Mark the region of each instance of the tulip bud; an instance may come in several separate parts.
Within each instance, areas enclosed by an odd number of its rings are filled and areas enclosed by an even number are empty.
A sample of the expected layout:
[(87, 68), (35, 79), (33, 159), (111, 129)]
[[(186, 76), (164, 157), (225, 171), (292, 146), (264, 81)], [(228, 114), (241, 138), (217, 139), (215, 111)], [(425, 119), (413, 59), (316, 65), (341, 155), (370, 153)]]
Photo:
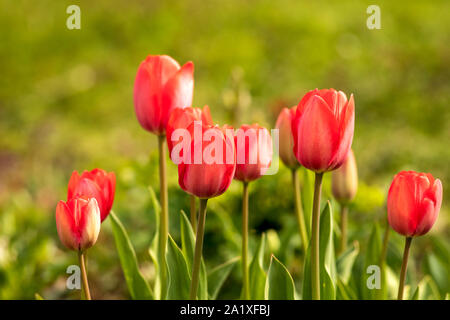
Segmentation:
[(356, 194), (358, 185), (358, 180), (357, 167), (353, 151), (351, 149), (348, 154), (347, 158), (341, 167), (337, 169), (332, 172), (332, 191), (333, 195), (337, 201), (341, 204), (351, 202), (354, 198)]
[(348, 101), (344, 92), (331, 89), (326, 89), (320, 90), (316, 89), (307, 93), (298, 104), (296, 114), (292, 123), (292, 131), (294, 139), (294, 153), (301, 165), (317, 173), (321, 173), (339, 168), (343, 163), (347, 156), (352, 144), (354, 129), (354, 107), (353, 94)]
[(100, 211), (96, 199), (92, 198), (88, 200), (80, 198), (73, 198), (66, 202), (62, 201), (59, 202), (56, 208), (56, 224), (59, 237), (64, 246), (71, 250), (80, 251), (87, 249), (94, 245), (97, 240), (100, 229), (101, 222), (100, 219)]
[[(167, 143), (169, 151), (169, 157), (171, 155), (173, 148), (177, 143), (176, 139), (172, 136), (173, 132), (177, 129), (186, 129), (195, 121), (201, 121), (207, 125), (213, 125), (212, 117), (211, 117), (209, 108), (206, 104), (203, 109), (197, 108), (188, 107), (184, 108), (177, 108), (172, 111), (169, 118), (166, 131), (167, 139)], [(175, 141), (171, 140), (174, 139)]]
[(295, 116), (296, 112), (296, 106), (289, 109), (287, 108), (283, 108), (278, 117), (276, 124), (276, 128), (279, 129), (279, 155), (284, 164), (288, 167), (292, 169), (298, 168), (300, 165), (293, 151), (294, 145), (294, 140), (292, 132), (292, 120)]
[(108, 173), (101, 169), (94, 169), (91, 171), (84, 171), (81, 176), (75, 171), (73, 172), (68, 185), (68, 200), (75, 198), (96, 198), (101, 215), (101, 221), (103, 222), (109, 214), (113, 204), (115, 192), (115, 183), (116, 185), (115, 175), (112, 171)]
[(438, 216), (442, 201), (442, 185), (440, 180), (435, 178), (430, 174), (411, 171), (402, 171), (395, 176), (389, 190), (387, 202), (388, 220), (391, 227), (398, 233), (407, 237), (419, 236), (428, 232), (434, 224)]
[[(190, 134), (189, 149), (185, 151), (190, 153), (189, 160), (184, 159), (178, 165), (179, 185), (185, 191), (200, 198), (210, 198), (218, 196), (225, 192), (228, 188), (234, 176), (236, 165), (236, 156), (233, 138), (231, 129), (226, 130), (216, 126), (211, 126), (196, 121), (189, 126), (187, 130)], [(198, 136), (194, 130), (198, 131)]]
[(166, 55), (149, 56), (141, 64), (137, 72), (134, 88), (134, 102), (136, 115), (139, 122), (144, 129), (149, 131), (158, 135), (165, 135), (167, 124), (171, 111), (176, 108), (183, 108), (192, 105), (193, 89), (193, 73), (194, 67), (192, 62), (188, 62), (180, 68), (178, 62)]
[(235, 179), (244, 182), (249, 182), (259, 178), (267, 171), (270, 166), (272, 158), (272, 140), (269, 131), (257, 124), (250, 125), (242, 125), (235, 134), (234, 140), (236, 151), (236, 166)]

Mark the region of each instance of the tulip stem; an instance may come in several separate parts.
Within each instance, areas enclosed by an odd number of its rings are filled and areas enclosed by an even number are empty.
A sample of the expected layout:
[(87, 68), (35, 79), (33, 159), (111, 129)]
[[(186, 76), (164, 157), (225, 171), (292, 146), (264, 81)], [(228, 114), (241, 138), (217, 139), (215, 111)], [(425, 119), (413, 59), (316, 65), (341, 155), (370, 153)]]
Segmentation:
[(195, 234), (196, 231), (197, 225), (197, 218), (196, 201), (196, 197), (193, 195), (189, 195), (190, 197), (190, 215), (191, 225)]
[(405, 245), (401, 270), (399, 286), (398, 295), (398, 300), (402, 300), (403, 298), (403, 294), (407, 268), (409, 253), (412, 240), (412, 237), (406, 237), (405, 241)]
[(348, 216), (348, 207), (346, 204), (342, 204), (341, 207), (341, 235), (340, 248), (339, 253), (341, 254), (346, 250), (347, 244), (347, 236)]
[(159, 237), (159, 249), (160, 269), (161, 291), (160, 299), (165, 299), (167, 284), (166, 257), (165, 257), (168, 235), (168, 195), (166, 173), (166, 153), (165, 142), (166, 140), (164, 135), (158, 136), (159, 156), (160, 187), (160, 196), (161, 212), (160, 216)]
[(199, 280), (199, 276), (201, 261), (203, 245), (204, 234), (204, 230), (206, 217), (207, 201), (209, 199), (200, 199), (200, 211), (196, 235), (196, 239), (194, 255), (194, 260), (192, 270), (192, 274), (190, 292), (190, 300), (196, 300), (197, 296), (197, 292)]
[(243, 287), (242, 292), (244, 301), (250, 299), (249, 281), (248, 258), (248, 207), (249, 197), (248, 186), (248, 182), (243, 182), (243, 194), (242, 217), (242, 249), (242, 267), (243, 283)]
[(84, 252), (80, 250), (78, 253), (79, 261), (83, 285), (85, 296), (87, 300), (91, 300), (91, 296), (88, 282), (86, 269), (85, 262), (85, 254)]
[(315, 173), (315, 179), (314, 198), (312, 216), (312, 222), (311, 253), (311, 270), (312, 292), (312, 300), (320, 300), (320, 269), (319, 265), (320, 261), (319, 254), (319, 247), (320, 225), (320, 203), (322, 184), (323, 173)]
[(305, 255), (308, 247), (308, 238), (306, 228), (306, 224), (305, 222), (303, 209), (300, 194), (300, 183), (297, 169), (292, 169), (292, 177), (294, 189), (295, 209), (296, 214), (299, 226), (299, 229), (302, 243), (303, 251)]

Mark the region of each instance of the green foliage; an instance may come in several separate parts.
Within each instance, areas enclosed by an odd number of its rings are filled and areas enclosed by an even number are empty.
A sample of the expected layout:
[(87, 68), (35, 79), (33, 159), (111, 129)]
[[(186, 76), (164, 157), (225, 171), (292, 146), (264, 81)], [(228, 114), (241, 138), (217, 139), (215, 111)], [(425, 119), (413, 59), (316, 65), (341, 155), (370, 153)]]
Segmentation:
[(263, 267), (263, 261), (265, 248), (266, 238), (264, 232), (261, 236), (261, 239), (259, 243), (256, 251), (250, 264), (249, 270), (250, 278), (250, 299), (263, 300), (265, 296), (266, 274)]
[(134, 249), (128, 236), (122, 224), (116, 215), (112, 211), (110, 214), (110, 219), (117, 248), (122, 268), (129, 290), (130, 294), (133, 299), (153, 299), (153, 295), (147, 282), (140, 272)]
[(189, 299), (190, 281), (191, 278), (187, 263), (182, 251), (177, 245), (171, 236), (169, 234), (169, 238), (167, 252), (167, 263), (169, 274), (169, 282), (167, 296), (167, 300), (172, 300)]
[(209, 299), (216, 299), (222, 286), (234, 267), (240, 259), (238, 256), (216, 267), (209, 272), (208, 277), (208, 283)]
[(293, 279), (286, 268), (276, 257), (272, 255), (267, 275), (266, 290), (267, 294), (265, 299), (274, 300), (293, 300), (295, 296), (295, 291)]

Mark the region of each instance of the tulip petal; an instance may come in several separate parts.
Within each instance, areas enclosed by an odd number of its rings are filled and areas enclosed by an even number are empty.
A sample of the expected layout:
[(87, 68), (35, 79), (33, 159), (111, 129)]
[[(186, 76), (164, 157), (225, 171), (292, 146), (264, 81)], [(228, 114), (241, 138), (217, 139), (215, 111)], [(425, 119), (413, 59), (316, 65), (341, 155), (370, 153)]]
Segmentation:
[(163, 131), (166, 128), (170, 113), (173, 108), (183, 108), (191, 106), (193, 95), (193, 88), (194, 82), (193, 78), (194, 66), (192, 62), (188, 62), (175, 73), (173, 77), (168, 80), (163, 89), (161, 100), (162, 105), (161, 116), (161, 124)]
[(308, 100), (303, 113), (299, 115), (299, 108), (293, 124), (294, 146), (294, 153), (301, 164), (307, 168), (317, 172), (322, 172), (327, 170), (329, 164), (336, 152), (339, 146), (339, 128), (332, 112), (325, 101), (320, 96), (314, 95)]
[(79, 250), (79, 243), (80, 235), (76, 226), (72, 212), (68, 206), (64, 201), (59, 201), (56, 208), (56, 221), (57, 231), (60, 239), (64, 246), (72, 250)]
[(72, 172), (72, 174), (68, 184), (68, 189), (67, 200), (69, 200), (72, 198), (73, 198), (75, 190), (80, 180), (80, 176), (76, 170)]
[(100, 212), (97, 202), (95, 198), (91, 198), (88, 203), (83, 205), (83, 208), (81, 208), (81, 218), (79, 224), (80, 236), (80, 248), (84, 250), (89, 248), (93, 246), (97, 240), (100, 230), (101, 221)]

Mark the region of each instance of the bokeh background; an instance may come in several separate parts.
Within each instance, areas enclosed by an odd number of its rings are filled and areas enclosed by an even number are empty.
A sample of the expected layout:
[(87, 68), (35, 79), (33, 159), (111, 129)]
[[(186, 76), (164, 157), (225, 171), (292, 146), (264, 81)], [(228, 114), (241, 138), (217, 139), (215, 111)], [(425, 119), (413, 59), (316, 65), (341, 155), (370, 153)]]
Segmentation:
[[(450, 117), (450, 1), (356, 1), (234, 0), (146, 1), (142, 0), (50, 1), (1, 0), (0, 8), (0, 299), (33, 299), (36, 292), (49, 299), (78, 298), (79, 293), (65, 290), (66, 267), (77, 262), (76, 254), (65, 250), (58, 240), (54, 218), (56, 202), (66, 198), (67, 183), (72, 172), (100, 167), (117, 174), (117, 188), (114, 210), (124, 224), (136, 249), (142, 273), (152, 282), (154, 271), (147, 249), (154, 232), (153, 215), (148, 186), (158, 192), (157, 139), (139, 126), (134, 113), (132, 94), (137, 67), (147, 54), (169, 54), (183, 64), (191, 59), (195, 65), (194, 107), (209, 104), (215, 122), (237, 125), (254, 121), (273, 129), (280, 108), (294, 106), (309, 89), (333, 87), (355, 95), (356, 117), (354, 148), (359, 170), (360, 187), (350, 214), (350, 240), (359, 240), (362, 254), (372, 227), (377, 222), (384, 231), (386, 214), (384, 206), (388, 187), (394, 174), (404, 169), (429, 172), (441, 179), (444, 187), (444, 202), (439, 218), (431, 233), (414, 242), (408, 282), (417, 283), (426, 272), (431, 274), (441, 296), (450, 291), (449, 263)], [(251, 249), (263, 231), (268, 233), (269, 248), (288, 268), (300, 289), (299, 279), (302, 271), (300, 243), (294, 214), (289, 170), (281, 165), (277, 175), (264, 177), (251, 185), (250, 207)], [(226, 194), (210, 201), (204, 251), (207, 267), (211, 268), (239, 254), (240, 240), (240, 184), (234, 182)], [(99, 298), (125, 299), (129, 297), (115, 248), (109, 221), (104, 222), (98, 243), (89, 253), (89, 273), (93, 296)], [(179, 209), (189, 209), (189, 198), (178, 188), (176, 167), (169, 162), (170, 233), (179, 240)], [(401, 263), (402, 238), (392, 232), (388, 253), (389, 264), (397, 273)], [(239, 298), (240, 269), (235, 267), (219, 298)], [(366, 9), (371, 3), (381, 7), (381, 30), (368, 30)], [(81, 30), (68, 30), (66, 9), (72, 3), (81, 7)], [(329, 193), (329, 181), (326, 177), (325, 198)]]

